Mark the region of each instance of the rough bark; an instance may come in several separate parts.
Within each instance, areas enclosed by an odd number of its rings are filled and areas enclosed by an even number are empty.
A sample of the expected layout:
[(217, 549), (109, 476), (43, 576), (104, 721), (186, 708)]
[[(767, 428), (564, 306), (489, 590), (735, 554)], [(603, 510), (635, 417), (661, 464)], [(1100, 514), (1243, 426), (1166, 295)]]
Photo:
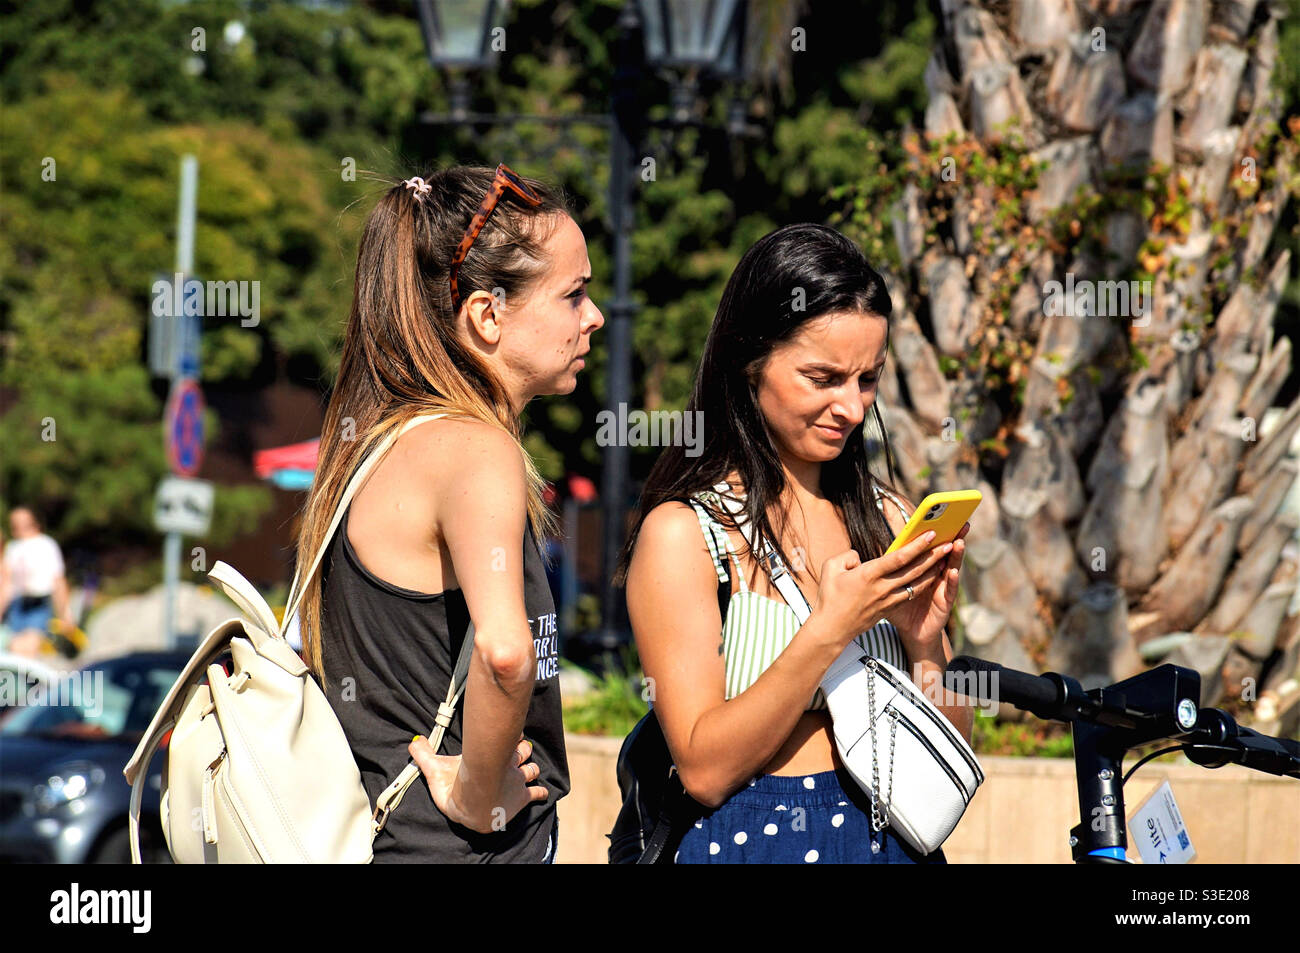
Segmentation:
[(1141, 611), (1155, 614), (1157, 619), (1145, 621), (1133, 634), (1140, 639), (1169, 630), (1190, 630), (1206, 614), (1217, 598), (1230, 565), (1240, 527), (1253, 504), (1248, 497), (1233, 497), (1220, 505), (1202, 522), (1175, 558), (1171, 566), (1149, 591), (1140, 604)]
[[(1178, 661), (1202, 672), (1207, 700), (1236, 695), (1258, 678), (1270, 693), (1261, 712), (1277, 724), (1300, 719), (1300, 639), (1290, 607), (1297, 582), (1297, 517), (1285, 504), (1300, 467), (1287, 453), (1300, 428), (1300, 397), (1262, 434), (1260, 425), (1291, 373), (1292, 345), (1273, 326), (1290, 273), (1290, 255), (1268, 252), (1295, 176), (1273, 152), (1258, 148), (1282, 113), (1275, 88), (1281, 6), (1250, 0), (940, 0), (943, 33), (926, 68), (927, 136), (970, 135), (966, 148), (1011, 144), (1046, 164), (1035, 187), (1017, 196), (1029, 225), (1042, 229), (1079, 196), (1111, 186), (1120, 168), (1186, 182), (1193, 207), (1176, 223), (1154, 220), (1136, 185), (1132, 203), (1106, 203), (1100, 224), (1076, 213), (1094, 242), (1046, 241), (1034, 256), (1012, 255), (1018, 240), (986, 242), (1000, 199), (989, 181), (958, 181), (931, 196), (909, 187), (896, 205), (894, 232), (904, 269), (890, 284), (895, 300), (892, 346), (898, 368), (887, 372), (879, 390), (910, 494), (978, 486), (986, 498), (971, 522), (960, 614), (971, 650), (1017, 668), (1054, 667), (1099, 683), (1130, 675), (1143, 662)], [(1107, 306), (1078, 316), (1049, 309), (1047, 283), (1072, 278), (1100, 284), (1131, 273), (1135, 265), (1154, 276), (1141, 305), (1119, 314)], [(967, 368), (963, 359), (1002, 334), (1021, 346), (998, 355), (1013, 364), (1014, 407), (986, 369)], [(1272, 171), (1275, 184), (1257, 191), (1242, 186)], [(1215, 226), (1233, 222), (1226, 243)]]

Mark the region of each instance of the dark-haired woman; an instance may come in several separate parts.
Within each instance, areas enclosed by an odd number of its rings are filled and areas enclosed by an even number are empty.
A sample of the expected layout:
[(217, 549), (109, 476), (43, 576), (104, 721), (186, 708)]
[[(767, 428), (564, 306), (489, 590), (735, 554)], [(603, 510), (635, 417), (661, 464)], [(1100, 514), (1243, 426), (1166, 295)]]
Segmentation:
[[(944, 630), (956, 596), (967, 525), (952, 545), (931, 548), (926, 537), (882, 557), (913, 508), (893, 488), (893, 461), (874, 396), (888, 348), (890, 301), (884, 282), (849, 239), (822, 225), (795, 225), (768, 234), (744, 255), (726, 288), (709, 335), (687, 412), (703, 412), (704, 452), (688, 456), (680, 446), (663, 451), (646, 483), (638, 522), (623, 554), (630, 619), (659, 720), (684, 787), (708, 811), (682, 838), (676, 862), (945, 862), (941, 851), (923, 858), (891, 831), (872, 832), (870, 801), (841, 766), (819, 684), (830, 664), (853, 639), (927, 686), (953, 654)], [(803, 626), (756, 563), (730, 511), (740, 506), (756, 543), (767, 539), (789, 567), (813, 612)], [(873, 411), (890, 473), (887, 484), (870, 471), (864, 437), (867, 412)], [(969, 740), (971, 710), (957, 706), (940, 709)]]
[[(311, 565), (354, 469), (379, 440), (417, 415), (439, 415), (402, 433), (356, 494), (330, 544), (321, 575), (307, 585), (300, 621), (305, 653), (344, 729), (372, 803), (413, 757), (427, 781), (408, 790), (373, 843), (375, 862), (551, 862), (557, 846), (555, 804), (569, 789), (555, 658), (557, 620), (538, 547), (549, 523), (541, 480), (521, 442), (520, 412), (534, 395), (571, 393), (603, 315), (584, 293), (591, 274), (585, 241), (559, 194), (502, 166), (497, 169), (456, 167), (396, 184), (381, 197), (366, 223), (358, 254), (354, 299), (298, 546), (299, 565)], [(476, 628), (466, 688), (437, 754), (423, 734), (435, 724), (471, 620)]]

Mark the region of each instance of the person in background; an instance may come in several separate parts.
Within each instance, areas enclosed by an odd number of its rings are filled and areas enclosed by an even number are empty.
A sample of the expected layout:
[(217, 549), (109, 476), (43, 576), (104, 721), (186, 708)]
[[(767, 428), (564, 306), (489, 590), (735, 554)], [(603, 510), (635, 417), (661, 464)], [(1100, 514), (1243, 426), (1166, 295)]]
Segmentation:
[(73, 623), (63, 557), (58, 543), (43, 532), (35, 515), (29, 508), (20, 506), (11, 510), (9, 518), (12, 540), (5, 546), (3, 555), (4, 577), (0, 585), (0, 616), (13, 633), (7, 650), (15, 654), (36, 657), (48, 633), (50, 621), (56, 616), (69, 625)]

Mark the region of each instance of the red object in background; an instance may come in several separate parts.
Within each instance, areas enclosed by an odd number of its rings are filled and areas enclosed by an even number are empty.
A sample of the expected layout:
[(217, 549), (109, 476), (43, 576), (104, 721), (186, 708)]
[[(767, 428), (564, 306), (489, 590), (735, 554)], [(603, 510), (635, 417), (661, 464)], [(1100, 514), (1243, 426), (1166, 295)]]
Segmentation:
[(572, 473), (568, 478), (568, 486), (570, 494), (580, 505), (592, 502), (597, 499), (597, 492), (594, 483), (588, 478)]
[(285, 469), (315, 470), (320, 444), (320, 438), (284, 446), (254, 452), (253, 459), (255, 473), (261, 479), (268, 479), (273, 471)]
[[(578, 504), (583, 505), (596, 501), (598, 496), (594, 483), (588, 478), (571, 473), (564, 482), (567, 487), (569, 497)], [(544, 502), (549, 506), (554, 506), (558, 498), (558, 491), (555, 484), (547, 483), (544, 492)]]

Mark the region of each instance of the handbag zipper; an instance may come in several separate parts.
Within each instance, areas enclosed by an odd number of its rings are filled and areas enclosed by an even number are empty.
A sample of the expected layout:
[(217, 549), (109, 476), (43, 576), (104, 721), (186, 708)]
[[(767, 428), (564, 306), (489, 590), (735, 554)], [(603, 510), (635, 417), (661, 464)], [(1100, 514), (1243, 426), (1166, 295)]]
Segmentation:
[(949, 765), (938, 753), (929, 740), (920, 730), (916, 728), (908, 718), (900, 713), (895, 709), (898, 722), (904, 726), (930, 753), (934, 759), (942, 768), (952, 781), (965, 805), (970, 803), (963, 784)]
[[(977, 764), (967, 752), (964, 740), (955, 734), (949, 725), (945, 724), (942, 716), (938, 716), (928, 708), (920, 705), (913, 705), (919, 710), (923, 712), (939, 729), (971, 768), (978, 782), (983, 776), (982, 772)], [(908, 691), (883, 667), (877, 666), (875, 670), (893, 686), (901, 692)]]

